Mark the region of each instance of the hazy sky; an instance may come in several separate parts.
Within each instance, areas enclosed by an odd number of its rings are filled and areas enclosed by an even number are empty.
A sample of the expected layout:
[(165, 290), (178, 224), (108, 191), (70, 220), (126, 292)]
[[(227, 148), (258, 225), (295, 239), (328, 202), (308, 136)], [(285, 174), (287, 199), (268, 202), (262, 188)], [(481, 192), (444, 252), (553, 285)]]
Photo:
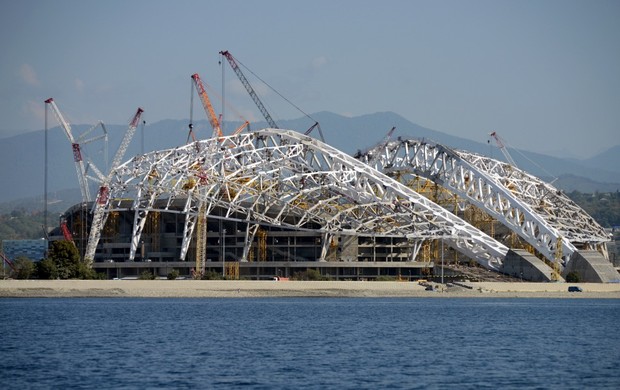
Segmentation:
[[(222, 86), (226, 103), (226, 119), (239, 120), (238, 112), (248, 119), (263, 119), (227, 63), (218, 64), (220, 50), (229, 50), (249, 70), (242, 68), (276, 120), (297, 118), (303, 115), (251, 76), (253, 72), (307, 113), (326, 111), (351, 116), (391, 110), (422, 126), (485, 143), (490, 131), (496, 131), (513, 147), (556, 154), (588, 157), (620, 142), (620, 1), (585, 0), (487, 1), (339, 1), (335, 0), (185, 1), (67, 1), (2, 0), (0, 16), (0, 138), (44, 128), (44, 100), (52, 96), (71, 123), (128, 123), (138, 106), (145, 108), (146, 121), (189, 118), (190, 75), (196, 72), (211, 86), (216, 111), (221, 112)], [(194, 118), (207, 118), (196, 100)]]

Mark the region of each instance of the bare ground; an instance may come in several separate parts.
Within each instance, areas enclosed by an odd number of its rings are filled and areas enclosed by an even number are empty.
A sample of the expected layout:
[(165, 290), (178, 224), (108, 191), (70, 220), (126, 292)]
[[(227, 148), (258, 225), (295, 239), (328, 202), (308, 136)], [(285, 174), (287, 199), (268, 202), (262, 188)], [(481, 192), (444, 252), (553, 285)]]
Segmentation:
[[(278, 297), (459, 297), (467, 298), (482, 297), (563, 298), (603, 298), (620, 299), (620, 284), (579, 283), (575, 284), (561, 283), (482, 282), (465, 283), (460, 286), (436, 285), (436, 291), (426, 291), (424, 286), (411, 282), (284, 281), (214, 281), (192, 280), (155, 280), (151, 281), (135, 280), (49, 280), (0, 280), (0, 298), (15, 297), (137, 297), (189, 298)], [(568, 285), (580, 286), (584, 292), (568, 293)]]

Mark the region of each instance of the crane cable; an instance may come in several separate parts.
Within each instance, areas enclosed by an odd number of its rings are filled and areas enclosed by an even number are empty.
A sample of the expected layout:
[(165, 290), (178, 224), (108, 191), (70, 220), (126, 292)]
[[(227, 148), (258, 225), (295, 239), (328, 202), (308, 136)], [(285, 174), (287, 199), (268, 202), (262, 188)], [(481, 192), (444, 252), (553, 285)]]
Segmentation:
[(315, 122), (316, 126), (317, 126), (321, 137), (324, 142), (324, 138), (322, 133), (321, 128), (317, 121), (295, 104), (284, 96), (269, 84), (261, 78), (245, 65), (235, 57), (233, 57), (237, 63), (244, 67), (248, 71), (255, 77), (274, 92), (284, 100), (288, 103), (295, 108), (305, 116), (311, 120)]

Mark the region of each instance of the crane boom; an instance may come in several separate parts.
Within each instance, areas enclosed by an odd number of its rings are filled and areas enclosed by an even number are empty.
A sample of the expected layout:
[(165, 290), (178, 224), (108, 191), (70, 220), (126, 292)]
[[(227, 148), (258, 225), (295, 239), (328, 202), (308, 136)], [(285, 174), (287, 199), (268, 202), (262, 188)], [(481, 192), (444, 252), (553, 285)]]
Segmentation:
[(222, 137), (223, 135), (219, 122), (209, 98), (207, 94), (201, 79), (197, 72), (191, 76), (197, 92), (203, 104), (203, 106), (209, 118), (210, 123), (213, 129), (213, 137)]
[(496, 143), (507, 160), (508, 163), (514, 167), (518, 167), (508, 151), (505, 144), (499, 135), (494, 131), (494, 132), (490, 133), (489, 135), (495, 139)]
[(66, 219), (65, 221), (64, 218), (61, 222), (60, 227), (61, 225), (61, 230), (63, 234), (65, 241), (67, 241), (72, 243), (75, 245), (72, 234), (67, 225)]
[(261, 112), (263, 116), (271, 128), (279, 129), (279, 128), (271, 116), (266, 109), (247, 79), (242, 72), (234, 58), (228, 51), (221, 51), (220, 54), (224, 56), (228, 61), (231, 67), (238, 77), (257, 106)]
[(3, 262), (7, 264), (11, 269), (11, 270), (16, 271), (14, 263), (2, 252), (0, 252), (0, 258), (2, 258)]
[(143, 108), (138, 108), (136, 113), (131, 121), (123, 139), (116, 153), (107, 176), (103, 180), (99, 189), (94, 207), (93, 219), (84, 258), (88, 265), (92, 264), (98, 243), (100, 238), (101, 232), (105, 224), (105, 207), (109, 200), (109, 183), (112, 178), (113, 171), (120, 163), (136, 130), (138, 123), (143, 112)]
[(72, 151), (82, 197), (84, 202), (90, 202), (91, 198), (90, 191), (86, 177), (86, 172), (82, 156), (80, 144), (75, 139), (72, 133), (71, 127), (65, 119), (56, 104), (53, 98), (49, 98), (44, 102), (53, 108), (52, 109), (59, 123), (63, 129), (72, 146)]
[(134, 135), (143, 110), (142, 108), (138, 108), (135, 115), (131, 121), (122, 141), (112, 161), (110, 171), (115, 168), (120, 164), (130, 143)]

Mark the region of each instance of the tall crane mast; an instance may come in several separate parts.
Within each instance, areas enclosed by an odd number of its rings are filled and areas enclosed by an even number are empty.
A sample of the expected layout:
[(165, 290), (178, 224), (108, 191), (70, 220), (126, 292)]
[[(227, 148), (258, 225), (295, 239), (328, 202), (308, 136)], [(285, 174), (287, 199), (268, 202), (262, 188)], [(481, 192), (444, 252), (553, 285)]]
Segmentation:
[(243, 73), (232, 55), (227, 51), (221, 51), (219, 54), (223, 55), (228, 61), (231, 67), (238, 77), (257, 106), (261, 112), (263, 116), (271, 128), (279, 129), (279, 128), (271, 116), (266, 109), (256, 93)]
[(72, 133), (71, 127), (68, 122), (67, 122), (58, 108), (53, 98), (49, 98), (44, 102), (53, 108), (52, 109), (57, 119), (64, 131), (72, 146), (73, 157), (76, 168), (78, 179), (83, 201), (86, 202), (90, 202), (91, 200), (90, 190), (87, 182), (85, 166), (83, 160), (80, 144), (76, 141)]
[(496, 143), (507, 160), (508, 163), (514, 167), (518, 167), (508, 151), (504, 141), (502, 139), (495, 131), (489, 134), (489, 135), (495, 139)]
[(94, 210), (92, 223), (88, 242), (84, 257), (88, 264), (92, 263), (100, 237), (103, 228), (105, 224), (105, 207), (109, 200), (109, 183), (112, 178), (113, 171), (121, 162), (138, 125), (141, 116), (144, 110), (142, 108), (138, 108), (136, 113), (131, 121), (111, 164), (109, 172), (102, 182), (98, 192)]
[(222, 137), (223, 135), (219, 122), (209, 98), (207, 94), (201, 79), (197, 72), (191, 76), (196, 90), (202, 102), (204, 108), (209, 118), (210, 123), (213, 129), (213, 137)]

